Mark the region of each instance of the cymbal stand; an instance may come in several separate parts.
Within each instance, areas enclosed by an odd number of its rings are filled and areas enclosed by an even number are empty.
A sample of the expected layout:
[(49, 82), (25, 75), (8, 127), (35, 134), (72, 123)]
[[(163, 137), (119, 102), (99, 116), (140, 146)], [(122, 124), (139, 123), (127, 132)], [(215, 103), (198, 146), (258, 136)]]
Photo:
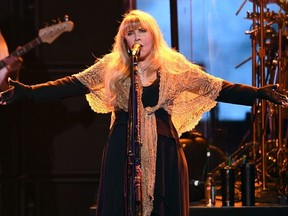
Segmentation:
[[(262, 100), (261, 103), (261, 140), (261, 144), (262, 172), (262, 191), (268, 190), (267, 189), (266, 168), (266, 145), (265, 147), (266, 141), (266, 133), (265, 126), (266, 110), (267, 106), (266, 101)], [(264, 12), (264, 1), (260, 1), (260, 45), (259, 49), (260, 69), (260, 82), (261, 82), (260, 86), (262, 87), (266, 85), (265, 80), (265, 39), (264, 37), (265, 33)]]
[[(286, 146), (284, 141), (283, 143), (283, 110), (281, 106), (279, 106), (278, 109), (278, 144), (277, 161), (279, 176), (280, 181), (279, 182), (279, 196), (280, 202), (284, 202), (283, 201), (287, 202), (288, 195), (286, 189), (288, 186), (287, 177), (288, 179), (288, 156), (287, 143)], [(283, 58), (282, 51), (282, 42), (283, 29), (285, 22), (282, 21), (284, 20), (279, 20), (278, 26), (278, 41), (279, 45), (278, 58), (278, 76), (279, 90), (282, 91), (285, 85), (285, 80), (282, 80), (283, 74), (283, 66), (282, 62)]]
[[(238, 167), (241, 163), (243, 154), (251, 155), (257, 168), (256, 179), (261, 183), (262, 191), (259, 195), (264, 198), (268, 189), (273, 189), (267, 187), (267, 179), (271, 180), (275, 183), (275, 169), (277, 177), (280, 177), (279, 194), (287, 200), (288, 178), (288, 152), (287, 148), (288, 128), (286, 130), (286, 141), (283, 142), (283, 116), (281, 107), (264, 100), (257, 100), (252, 109), (252, 142), (242, 146), (231, 157), (234, 167)], [(283, 27), (287, 27), (288, 21), (287, 12), (286, 14), (270, 12), (262, 0), (253, 3), (253, 13), (247, 13), (247, 17), (253, 21), (252, 30), (244, 32), (250, 35), (253, 55), (237, 66), (239, 67), (247, 61), (252, 59), (252, 85), (258, 87), (262, 87), (268, 84), (273, 84), (278, 83), (280, 86), (280, 91), (287, 92), (287, 77), (288, 67), (286, 66), (288, 53), (287, 48), (284, 56), (282, 52), (283, 41)], [(227, 160), (211, 171), (216, 179), (219, 175), (219, 170), (227, 164)], [(279, 34), (276, 27), (272, 26), (278, 24)], [(271, 199), (271, 192), (268, 199)], [(243, 4), (247, 2), (245, 0)]]
[[(245, 33), (251, 35), (252, 47), (252, 85), (258, 87), (265, 86), (265, 55), (266, 57), (265, 48), (265, 33), (264, 10), (264, 2), (260, 0), (259, 10), (260, 8), (260, 17), (254, 16), (252, 14), (253, 26), (253, 30)], [(253, 135), (252, 139), (255, 146), (260, 138), (261, 150), (261, 164), (262, 164), (261, 168), (262, 190), (266, 190), (267, 185), (266, 178), (266, 162), (265, 158), (266, 153), (266, 149), (265, 145), (266, 141), (266, 109), (267, 107), (265, 99), (260, 101), (261, 102), (257, 101), (252, 108), (252, 114), (253, 118), (258, 118), (259, 113), (260, 115), (260, 123), (255, 119), (253, 121)], [(254, 2), (253, 5), (253, 14), (257, 14), (258, 5)], [(260, 35), (259, 51), (257, 50), (258, 38), (259, 33)], [(258, 58), (260, 60), (258, 66), (257, 62)], [(256, 162), (257, 158), (254, 158), (254, 162)], [(271, 25), (272, 23), (267, 24)], [(257, 133), (260, 131), (260, 134)]]
[[(252, 84), (253, 86), (257, 86), (257, 72), (258, 70), (256, 58), (257, 58), (257, 34), (259, 34), (255, 31), (250, 35), (251, 39), (252, 51)], [(254, 144), (254, 153), (255, 151), (255, 144), (256, 146), (258, 136), (257, 135), (258, 121), (256, 120), (258, 120), (257, 115), (258, 117), (259, 104), (257, 103), (256, 102), (252, 108), (252, 117), (253, 121), (252, 130), (252, 141)], [(257, 24), (256, 19), (253, 19), (253, 28), (254, 30), (258, 28)], [(256, 9), (257, 7), (255, 3), (253, 5), (253, 13), (256, 13)], [(254, 164), (256, 161), (256, 152), (254, 155)]]
[[(264, 3), (264, 1), (258, 1), (259, 4), (253, 3), (253, 15), (249, 17), (253, 19), (253, 30), (249, 31), (252, 41), (252, 82), (253, 86), (262, 87), (268, 84), (266, 83), (273, 84), (278, 83), (280, 88), (277, 90), (283, 91), (282, 87), (284, 87), (287, 80), (283, 78), (283, 62), (282, 45), (283, 28), (288, 23), (286, 14), (285, 14), (270, 12)], [(288, 178), (288, 155), (287, 146), (284, 145), (283, 140), (283, 116), (281, 107), (273, 104), (268, 103), (264, 100), (260, 100), (259, 106), (254, 105), (252, 112), (254, 118), (257, 118), (257, 114), (261, 113), (261, 119), (260, 124), (254, 120), (253, 123), (253, 142), (256, 143), (258, 139), (261, 146), (261, 170), (262, 192), (268, 191), (267, 184), (267, 159), (268, 154), (266, 150), (267, 138), (267, 120), (270, 119), (270, 138), (272, 137), (276, 143), (275, 150), (277, 150), (277, 168), (279, 171), (279, 175), (282, 186), (280, 183), (280, 194), (283, 195), (285, 188), (287, 188), (287, 182), (281, 181)], [(270, 26), (275, 23), (278, 24), (278, 34), (278, 39), (269, 43), (269, 30), (275, 30)], [(270, 77), (270, 81), (266, 80), (266, 76)], [(256, 14), (256, 7), (260, 12)], [(270, 112), (270, 116), (268, 116), (268, 108)], [(259, 65), (257, 65), (257, 61), (259, 61)], [(276, 34), (273, 37), (277, 34), (276, 32), (271, 32)], [(258, 43), (259, 45), (258, 50), (257, 49)], [(266, 10), (264, 13), (264, 7)], [(276, 46), (273, 46), (275, 42)], [(267, 69), (264, 67), (270, 67)], [(259, 160), (255, 158), (257, 162)]]

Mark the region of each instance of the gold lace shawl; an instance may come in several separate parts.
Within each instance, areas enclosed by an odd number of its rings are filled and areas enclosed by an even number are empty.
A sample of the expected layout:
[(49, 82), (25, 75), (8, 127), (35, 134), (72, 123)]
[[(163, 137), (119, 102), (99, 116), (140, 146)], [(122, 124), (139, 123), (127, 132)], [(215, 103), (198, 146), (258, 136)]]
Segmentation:
[[(155, 176), (157, 141), (157, 134), (156, 121), (154, 112), (160, 108), (164, 109), (172, 116), (172, 120), (179, 135), (186, 131), (193, 129), (199, 121), (204, 113), (208, 111), (216, 105), (216, 99), (222, 87), (222, 79), (217, 78), (208, 74), (189, 62), (180, 62), (186, 65), (187, 71), (179, 74), (175, 74), (159, 70), (160, 79), (159, 100), (157, 106), (144, 108), (141, 103), (140, 108), (140, 112), (142, 117), (141, 122), (141, 134), (140, 132), (142, 146), (141, 151), (142, 183), (142, 192), (143, 216), (150, 215), (153, 207), (153, 201)], [(103, 70), (104, 65), (109, 63), (104, 58), (89, 68), (79, 73), (74, 75), (76, 78), (90, 89), (90, 93), (86, 95), (88, 101), (92, 109), (98, 113), (105, 113), (112, 112), (111, 124), (113, 124), (113, 111), (120, 109), (126, 111), (128, 110), (128, 100), (130, 80), (128, 79), (122, 83), (122, 88), (119, 90), (115, 107), (108, 103), (105, 92), (105, 82), (109, 82), (105, 77)]]

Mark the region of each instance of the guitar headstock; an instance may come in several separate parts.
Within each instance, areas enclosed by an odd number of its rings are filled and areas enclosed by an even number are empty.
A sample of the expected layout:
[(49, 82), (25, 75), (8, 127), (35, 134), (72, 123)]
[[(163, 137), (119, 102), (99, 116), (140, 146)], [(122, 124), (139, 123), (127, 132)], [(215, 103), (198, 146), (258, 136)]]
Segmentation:
[(72, 31), (74, 27), (74, 23), (72, 21), (68, 20), (68, 16), (65, 16), (65, 20), (56, 24), (43, 28), (39, 30), (38, 36), (41, 40), (41, 42), (46, 43), (51, 43), (56, 39), (63, 33)]

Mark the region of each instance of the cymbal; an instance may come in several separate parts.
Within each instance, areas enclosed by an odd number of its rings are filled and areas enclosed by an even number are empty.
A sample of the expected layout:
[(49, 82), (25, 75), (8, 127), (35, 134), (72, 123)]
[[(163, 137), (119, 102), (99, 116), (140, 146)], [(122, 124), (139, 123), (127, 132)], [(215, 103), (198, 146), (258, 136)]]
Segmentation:
[(281, 9), (282, 9), (286, 12), (288, 12), (288, 0), (277, 0), (276, 3), (277, 4), (279, 5)]
[[(269, 11), (267, 8), (267, 10), (263, 15), (264, 21), (274, 22), (276, 23), (280, 23), (287, 22), (288, 20), (288, 14), (286, 13), (277, 13), (273, 11)], [(246, 20), (247, 19), (253, 19), (260, 20), (260, 18), (261, 14), (258, 12), (247, 12)]]
[(288, 12), (288, 0), (249, 0), (252, 2), (258, 4), (256, 5), (260, 5), (261, 1), (265, 4), (263, 5), (270, 4), (274, 3), (278, 5), (279, 5), (281, 9), (282, 9), (286, 12)]
[(260, 5), (261, 1), (263, 1), (264, 4), (276, 3), (278, 0), (251, 0), (250, 1), (255, 3), (259, 5)]

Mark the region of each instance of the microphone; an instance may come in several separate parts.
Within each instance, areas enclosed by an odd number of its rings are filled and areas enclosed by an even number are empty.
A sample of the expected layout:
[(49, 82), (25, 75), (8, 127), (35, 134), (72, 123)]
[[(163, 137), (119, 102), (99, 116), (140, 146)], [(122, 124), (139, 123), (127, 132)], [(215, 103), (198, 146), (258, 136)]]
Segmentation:
[(133, 44), (133, 45), (130, 51), (131, 51), (131, 55), (134, 56), (135, 56), (140, 54), (141, 46), (140, 44), (137, 43)]

